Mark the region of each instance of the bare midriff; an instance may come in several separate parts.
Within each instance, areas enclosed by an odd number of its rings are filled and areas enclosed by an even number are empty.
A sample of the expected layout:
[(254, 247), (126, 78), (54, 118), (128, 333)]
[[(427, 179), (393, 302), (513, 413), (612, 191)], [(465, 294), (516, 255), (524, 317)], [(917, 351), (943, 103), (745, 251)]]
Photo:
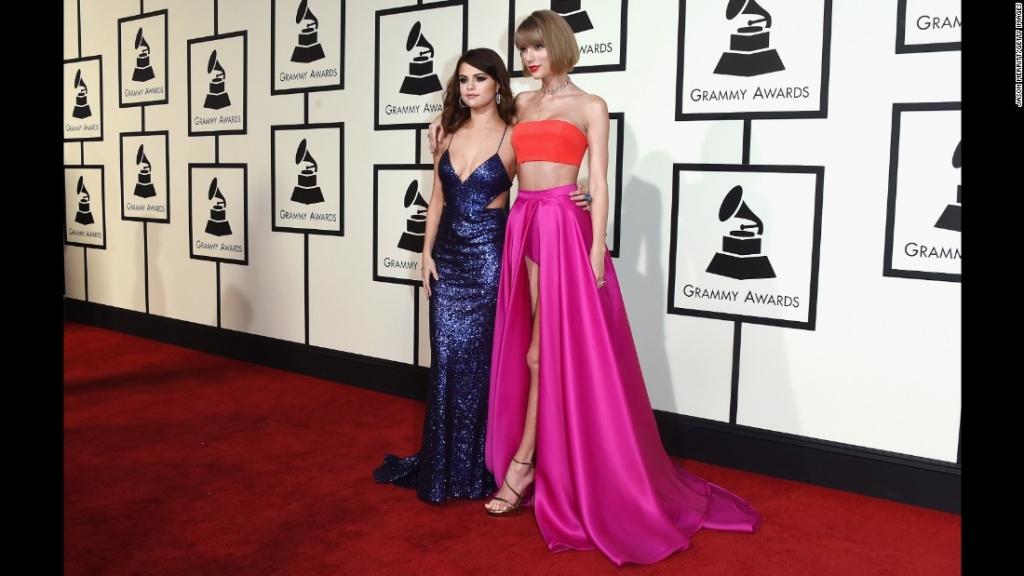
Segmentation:
[(519, 164), (517, 169), (519, 182), (519, 189), (531, 191), (549, 189), (565, 185), (576, 183), (579, 175), (579, 167), (574, 165), (543, 161), (532, 161)]

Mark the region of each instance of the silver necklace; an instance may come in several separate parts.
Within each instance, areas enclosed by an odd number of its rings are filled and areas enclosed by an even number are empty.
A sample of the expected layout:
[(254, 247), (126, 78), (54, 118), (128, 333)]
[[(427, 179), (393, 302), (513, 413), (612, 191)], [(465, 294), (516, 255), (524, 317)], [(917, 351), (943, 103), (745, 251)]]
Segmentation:
[(569, 84), (570, 80), (569, 76), (567, 75), (566, 81), (561, 85), (559, 87), (550, 89), (542, 88), (542, 93), (549, 95), (555, 94), (563, 89)]

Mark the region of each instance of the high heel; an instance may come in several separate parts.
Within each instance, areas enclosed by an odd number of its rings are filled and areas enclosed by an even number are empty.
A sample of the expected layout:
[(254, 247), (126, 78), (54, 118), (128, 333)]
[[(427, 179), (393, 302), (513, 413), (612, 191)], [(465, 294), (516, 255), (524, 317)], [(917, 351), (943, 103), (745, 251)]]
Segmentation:
[[(529, 493), (532, 488), (532, 484), (523, 489), (522, 493), (513, 488), (508, 479), (507, 472), (506, 472), (504, 484), (516, 495), (517, 499), (515, 503), (510, 502), (506, 499), (495, 496), (491, 501), (499, 501), (509, 507), (496, 510), (485, 508), (489, 516), (498, 518), (515, 516), (522, 512), (522, 503), (524, 499)], [(513, 462), (524, 466), (535, 467), (535, 462), (523, 462), (512, 458)]]

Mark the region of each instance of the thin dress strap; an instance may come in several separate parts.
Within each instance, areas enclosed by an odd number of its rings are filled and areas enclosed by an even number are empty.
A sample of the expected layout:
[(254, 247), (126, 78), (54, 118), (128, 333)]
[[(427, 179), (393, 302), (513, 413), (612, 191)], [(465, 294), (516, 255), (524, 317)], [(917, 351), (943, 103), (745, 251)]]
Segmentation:
[(508, 129), (508, 124), (506, 124), (501, 140), (500, 139), (498, 147), (496, 151), (496, 152), (501, 149), (500, 148)]
[(450, 149), (451, 143), (452, 143), (454, 139), (455, 133), (454, 133), (450, 136), (448, 144), (446, 148), (446, 152)]

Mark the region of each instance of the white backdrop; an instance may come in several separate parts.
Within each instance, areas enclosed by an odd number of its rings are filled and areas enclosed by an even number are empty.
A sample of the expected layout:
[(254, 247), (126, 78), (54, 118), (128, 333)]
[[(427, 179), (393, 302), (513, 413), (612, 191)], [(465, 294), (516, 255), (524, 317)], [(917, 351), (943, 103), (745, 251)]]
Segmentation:
[[(773, 16), (769, 43), (792, 70), (730, 80), (721, 86), (784, 87), (795, 82), (812, 85), (813, 99), (800, 102), (718, 103), (698, 110), (685, 101), (692, 80), (714, 76), (697, 69), (719, 57), (688, 59), (695, 49), (717, 54), (730, 50), (729, 36), (749, 18), (726, 19), (727, 0), (682, 3), (656, 0), (582, 0), (595, 28), (577, 34), (589, 51), (572, 81), (583, 89), (603, 96), (622, 127), (618, 229), (617, 266), (652, 402), (660, 410), (729, 423), (736, 378), (735, 424), (948, 462), (957, 461), (961, 404), (961, 302), (959, 232), (931, 228), (928, 213), (959, 202), (959, 171), (949, 160), (959, 140), (960, 65), (959, 2), (876, 0), (853, 2), (757, 0)], [(374, 189), (380, 166), (430, 164), (424, 129), (374, 125), (395, 74), (378, 80), (378, 70), (402, 70), (416, 52), (405, 50), (408, 22), (422, 20), (422, 35), (434, 46), (432, 70), (444, 84), (451, 73), (462, 42), (445, 31), (432, 6), (465, 18), (465, 43), (509, 55), (509, 29), (539, 2), (376, 0), (308, 0), (330, 67), (341, 75), (311, 82), (309, 90), (273, 94), (272, 61), (287, 62), (272, 43), (272, 30), (294, 31), (298, 0), (64, 0), (66, 223), (75, 217), (78, 167), (102, 167), (103, 186), (88, 185), (92, 208), (102, 210), (103, 238), (85, 245), (65, 233), (65, 297), (401, 363), (428, 365), (426, 302), (417, 286), (381, 278), (375, 247), (376, 198), (395, 211), (408, 183)], [(715, 317), (669, 312), (670, 284), (683, 273), (669, 262), (693, 247), (672, 244), (705, 223), (716, 236), (724, 224), (685, 212), (692, 190), (675, 178), (679, 165), (822, 167), (820, 206), (796, 205), (798, 218), (809, 231), (816, 213), (820, 223), (815, 261), (801, 260), (802, 287), (814, 276), (814, 323), (795, 327), (723, 314)], [(321, 185), (340, 195), (344, 221), (340, 235), (274, 229), (272, 171), (294, 168), (295, 144), (272, 151), (273, 126), (342, 125), (342, 166), (335, 152), (316, 154)], [(246, 165), (246, 261), (196, 259), (189, 227), (190, 165)], [(189, 131), (189, 42), (245, 32), (246, 55), (224, 53), (227, 82), (244, 76), (245, 87), (230, 87), (232, 104), (245, 93), (245, 132), (212, 135)], [(121, 153), (121, 134), (167, 133), (168, 167), (153, 182), (166, 182), (170, 222), (123, 218), (122, 175), (135, 173), (135, 149)], [(131, 34), (137, 17), (166, 10), (167, 36), (146, 33), (155, 73), (166, 77), (165, 103), (122, 106), (119, 60), (130, 76), (136, 52)], [(786, 178), (766, 190), (743, 192), (765, 224), (762, 247), (777, 259), (786, 236), (784, 190)], [(71, 131), (75, 70), (102, 70), (102, 82), (87, 80), (90, 103), (103, 130)], [(908, 265), (904, 245), (910, 241), (956, 249), (956, 259), (918, 256)], [(204, 91), (208, 49), (193, 61), (193, 90)], [(917, 107), (941, 102), (940, 121), (930, 122)], [(689, 23), (716, 22), (687, 36), (681, 10)], [(515, 78), (514, 92), (536, 88), (535, 81)], [(206, 184), (191, 190), (193, 202), (206, 202)], [(924, 14), (927, 22), (951, 25), (920, 29)], [(681, 51), (690, 67), (679, 73)], [(788, 253), (811, 253), (810, 244)]]

